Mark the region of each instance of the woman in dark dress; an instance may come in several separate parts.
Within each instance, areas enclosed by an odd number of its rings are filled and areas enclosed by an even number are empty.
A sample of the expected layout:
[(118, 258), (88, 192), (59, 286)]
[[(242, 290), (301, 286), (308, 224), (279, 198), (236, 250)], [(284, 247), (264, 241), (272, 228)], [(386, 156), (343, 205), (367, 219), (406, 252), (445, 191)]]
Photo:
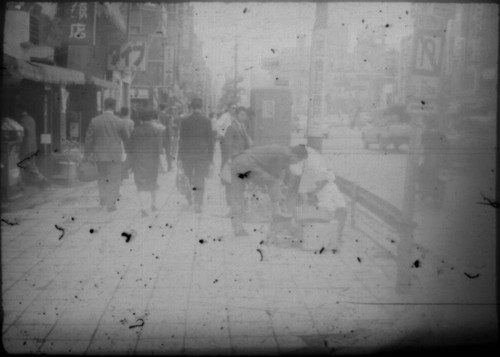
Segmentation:
[(141, 122), (133, 131), (130, 138), (129, 149), (129, 153), (131, 160), (131, 167), (134, 174), (134, 179), (139, 195), (139, 200), (141, 207), (141, 214), (143, 218), (148, 215), (146, 208), (147, 194), (149, 191), (151, 198), (151, 210), (156, 212), (156, 194), (159, 187), (157, 182), (160, 162), (160, 155), (162, 151), (162, 131), (152, 122), (156, 117), (156, 112), (152, 111), (147, 111), (139, 113), (139, 118)]

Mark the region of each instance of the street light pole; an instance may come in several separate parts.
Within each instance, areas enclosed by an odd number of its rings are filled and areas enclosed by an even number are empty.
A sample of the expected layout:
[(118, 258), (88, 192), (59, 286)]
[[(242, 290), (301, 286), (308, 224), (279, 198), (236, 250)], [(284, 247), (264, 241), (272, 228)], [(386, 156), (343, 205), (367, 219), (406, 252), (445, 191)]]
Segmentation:
[(315, 22), (312, 36), (310, 61), (309, 82), (308, 122), (307, 125), (307, 145), (320, 152), (322, 151), (323, 129), (324, 100), (323, 95), (324, 90), (323, 85), (325, 70), (326, 69), (325, 62), (326, 32), (328, 21), (328, 3), (324, 2), (316, 3), (316, 11)]
[(234, 100), (236, 103), (237, 99), (237, 68), (238, 54), (238, 50), (237, 39), (235, 35), (235, 39), (234, 50), (235, 51), (234, 58)]

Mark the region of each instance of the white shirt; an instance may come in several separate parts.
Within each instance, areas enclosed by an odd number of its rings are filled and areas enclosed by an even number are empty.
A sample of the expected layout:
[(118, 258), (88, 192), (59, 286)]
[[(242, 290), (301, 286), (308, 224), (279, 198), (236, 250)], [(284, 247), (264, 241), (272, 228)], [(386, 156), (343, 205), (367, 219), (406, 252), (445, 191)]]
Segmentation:
[(225, 112), (217, 121), (216, 126), (216, 130), (220, 137), (224, 136), (227, 129), (231, 124), (232, 122), (232, 117), (229, 112)]
[(329, 170), (321, 154), (307, 146), (308, 158), (302, 162), (291, 167), (293, 173), (296, 174), (300, 173), (301, 175), (298, 192), (301, 193), (313, 192), (316, 188), (316, 183), (326, 180), (328, 181), (325, 185), (316, 195), (318, 198), (318, 206), (333, 211), (340, 207), (346, 207), (345, 199), (335, 183), (335, 174)]

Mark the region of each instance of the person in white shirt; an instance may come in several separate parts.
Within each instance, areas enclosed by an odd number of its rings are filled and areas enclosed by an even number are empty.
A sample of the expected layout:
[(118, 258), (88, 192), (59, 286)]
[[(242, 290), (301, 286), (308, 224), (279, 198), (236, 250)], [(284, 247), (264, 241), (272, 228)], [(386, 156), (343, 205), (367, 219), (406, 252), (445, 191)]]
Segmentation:
[[(215, 127), (216, 135), (216, 140), (219, 144), (219, 147), (221, 154), (223, 150), (223, 143), (224, 137), (228, 128), (231, 124), (236, 118), (236, 104), (230, 104), (226, 112), (224, 113), (217, 119)], [(223, 165), (222, 161), (223, 161), (221, 156), (221, 164), (220, 171), (222, 172)]]
[(335, 182), (335, 175), (327, 167), (321, 154), (307, 146), (308, 155), (307, 159), (301, 163), (291, 166), (292, 173), (300, 176), (300, 180), (298, 189), (298, 193), (302, 201), (319, 209), (325, 209), (329, 214), (332, 219), (337, 221), (337, 234), (336, 239), (331, 238), (327, 247), (324, 247), (328, 250), (332, 249), (339, 250), (342, 244), (342, 236), (347, 216), (346, 202), (343, 195), (339, 190)]

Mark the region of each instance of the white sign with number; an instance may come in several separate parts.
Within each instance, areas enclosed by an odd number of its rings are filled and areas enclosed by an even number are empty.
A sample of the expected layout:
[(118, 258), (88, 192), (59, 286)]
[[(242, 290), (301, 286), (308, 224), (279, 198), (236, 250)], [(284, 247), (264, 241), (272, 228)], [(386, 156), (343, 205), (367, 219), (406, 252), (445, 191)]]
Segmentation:
[(413, 75), (439, 76), (441, 71), (441, 66), (444, 49), (444, 32), (419, 29), (414, 33), (414, 54), (413, 56), (411, 70)]
[(145, 42), (130, 42), (120, 47), (118, 46), (110, 46), (110, 49), (108, 59), (108, 70), (119, 70), (142, 71), (146, 71), (146, 59), (147, 47)]

